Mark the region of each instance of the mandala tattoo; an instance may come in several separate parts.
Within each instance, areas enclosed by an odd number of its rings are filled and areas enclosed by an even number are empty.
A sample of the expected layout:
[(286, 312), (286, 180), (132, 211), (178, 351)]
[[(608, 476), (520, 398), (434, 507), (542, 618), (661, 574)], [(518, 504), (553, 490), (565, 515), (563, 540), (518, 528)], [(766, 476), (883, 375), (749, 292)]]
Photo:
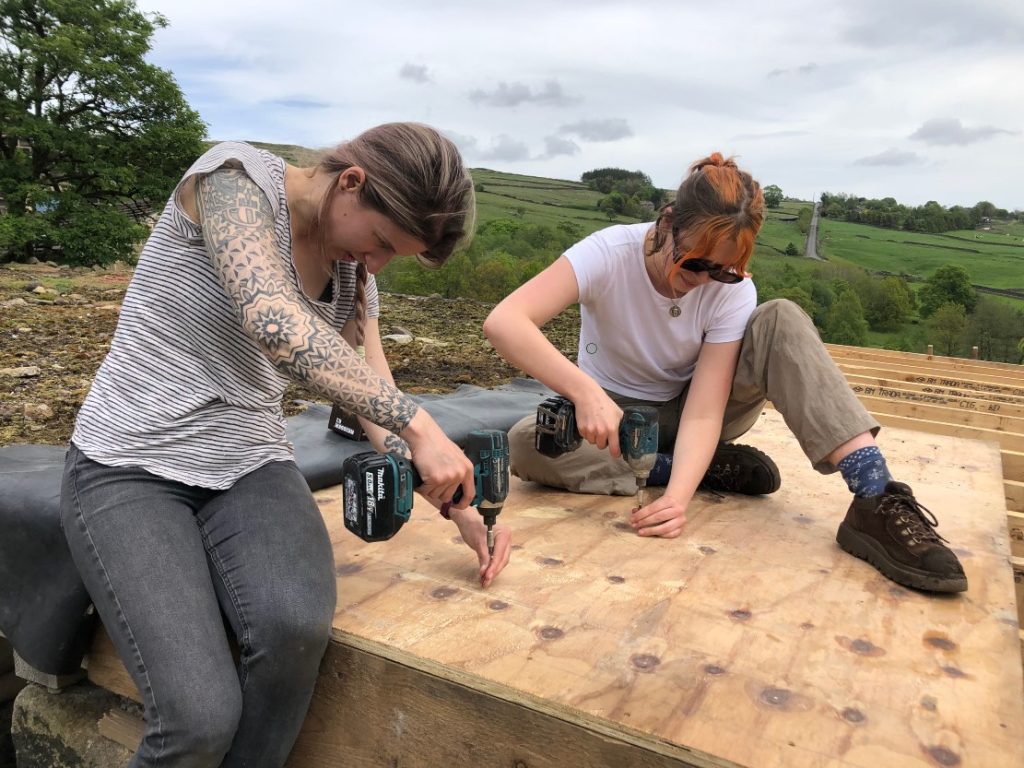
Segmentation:
[(384, 445), (387, 452), (398, 454), (407, 458), (411, 458), (411, 451), (406, 441), (394, 434), (388, 434), (385, 438)]
[(242, 170), (224, 167), (202, 177), (195, 186), (205, 245), (225, 291), (237, 307), (244, 328), (259, 344), (273, 364), (283, 373), (330, 399), (392, 432), (402, 432), (418, 413), (418, 406), (393, 385), (381, 378), (332, 326), (311, 310), (290, 277), (287, 254), (281, 252), (274, 231), (274, 212), (265, 194)]
[(257, 314), (254, 330), (257, 338), (264, 346), (274, 352), (292, 336), (294, 331), (294, 325), (289, 317), (281, 312), (274, 310), (267, 310)]

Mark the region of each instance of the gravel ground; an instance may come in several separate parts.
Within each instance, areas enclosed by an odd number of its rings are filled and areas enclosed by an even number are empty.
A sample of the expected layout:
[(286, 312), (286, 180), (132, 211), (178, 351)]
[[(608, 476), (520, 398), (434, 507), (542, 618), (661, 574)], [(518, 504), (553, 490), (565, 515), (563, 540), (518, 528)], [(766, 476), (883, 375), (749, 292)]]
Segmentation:
[[(122, 265), (103, 270), (72, 269), (46, 264), (0, 264), (0, 446), (15, 443), (65, 444), (70, 438), (76, 413), (106, 353), (117, 322), (120, 301), (131, 278), (131, 269)], [(396, 326), (409, 331), (415, 338), (410, 343), (383, 342), (398, 386), (409, 393), (444, 393), (468, 383), (490, 388), (514, 378), (519, 372), (500, 360), (484, 337), (480, 328), (492, 305), (474, 301), (382, 294), (381, 332), (386, 335)], [(545, 327), (545, 333), (559, 349), (574, 359), (578, 329), (578, 312), (574, 307)], [(297, 401), (323, 399), (294, 384), (285, 395), (285, 413), (290, 416), (303, 408)]]

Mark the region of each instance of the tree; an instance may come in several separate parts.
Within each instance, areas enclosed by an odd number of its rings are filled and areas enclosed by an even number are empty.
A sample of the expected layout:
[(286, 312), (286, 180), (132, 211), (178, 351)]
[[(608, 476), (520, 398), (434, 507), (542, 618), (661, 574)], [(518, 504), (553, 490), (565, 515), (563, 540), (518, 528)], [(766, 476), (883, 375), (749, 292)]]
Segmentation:
[(832, 343), (859, 346), (864, 346), (867, 340), (868, 323), (865, 319), (861, 303), (855, 292), (850, 287), (845, 287), (839, 293), (828, 312), (824, 332), (826, 340)]
[(958, 349), (964, 332), (966, 321), (966, 315), (964, 307), (957, 303), (949, 302), (938, 307), (928, 320), (928, 328), (934, 334), (937, 345), (944, 355), (950, 356), (954, 355)]
[(584, 172), (581, 177), (581, 181), (585, 183), (592, 189), (607, 195), (614, 192), (620, 193), (624, 199), (632, 199), (637, 210), (636, 215), (641, 216), (640, 203), (647, 201), (657, 208), (666, 200), (666, 193), (662, 190), (654, 187), (650, 177), (641, 171), (632, 171), (616, 168), (602, 168)]
[(879, 331), (897, 331), (909, 317), (911, 311), (910, 290), (904, 281), (897, 277), (890, 276), (885, 278), (879, 284), (872, 284), (872, 288), (865, 304), (865, 316), (872, 329)]
[(963, 267), (951, 264), (947, 264), (938, 268), (935, 272), (926, 282), (919, 292), (920, 312), (923, 317), (928, 317), (944, 304), (949, 303), (956, 303), (962, 305), (967, 312), (972, 312), (977, 302), (977, 294), (971, 284), (969, 275)]
[(516, 259), (508, 253), (499, 251), (487, 254), (476, 266), (473, 271), (473, 281), (477, 300), (497, 302), (513, 291), (520, 284)]
[(599, 200), (596, 207), (605, 214), (610, 221), (613, 221), (619, 214), (623, 213), (626, 206), (626, 199), (620, 192), (612, 192)]
[(810, 226), (812, 219), (812, 208), (804, 206), (800, 208), (797, 218), (797, 225), (801, 233), (806, 234), (809, 232)]
[(785, 248), (784, 253), (789, 256), (798, 256), (799, 252), (796, 246), (793, 242), (789, 242)]
[(764, 186), (763, 193), (765, 203), (768, 208), (778, 208), (781, 204), (783, 200), (783, 191), (776, 185), (772, 184), (765, 187)]
[(995, 205), (988, 201), (980, 201), (975, 205), (973, 209), (979, 221), (984, 218), (990, 219), (995, 216), (997, 210)]
[(795, 286), (789, 286), (778, 291), (775, 298), (783, 299), (787, 299), (798, 305), (810, 316), (815, 309), (813, 300), (811, 296), (805, 289)]
[(131, 0), (0, 0), (0, 193), (7, 207), (0, 233), (0, 260), (23, 259), (38, 251), (58, 250), (63, 261), (88, 264), (128, 258), (143, 231), (123, 209), (125, 202), (143, 206), (164, 201), (185, 168), (201, 151), (205, 128), (197, 113), (189, 107), (170, 73), (144, 61), (154, 31), (167, 25), (163, 16), (139, 12)]
[(1018, 341), (1024, 334), (1024, 312), (989, 297), (979, 297), (974, 313), (968, 317), (967, 336), (970, 344), (978, 346), (980, 359), (1016, 362), (1016, 346)]

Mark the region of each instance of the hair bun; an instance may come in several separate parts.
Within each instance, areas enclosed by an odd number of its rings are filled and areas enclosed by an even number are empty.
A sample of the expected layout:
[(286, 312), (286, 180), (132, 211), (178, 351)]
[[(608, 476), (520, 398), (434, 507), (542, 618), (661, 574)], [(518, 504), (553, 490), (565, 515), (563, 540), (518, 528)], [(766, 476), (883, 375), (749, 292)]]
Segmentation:
[(728, 158), (724, 158), (720, 152), (712, 152), (709, 156), (697, 161), (691, 165), (690, 169), (691, 173), (696, 172), (700, 172), (703, 168), (707, 166), (724, 167), (734, 169), (738, 168), (732, 156)]

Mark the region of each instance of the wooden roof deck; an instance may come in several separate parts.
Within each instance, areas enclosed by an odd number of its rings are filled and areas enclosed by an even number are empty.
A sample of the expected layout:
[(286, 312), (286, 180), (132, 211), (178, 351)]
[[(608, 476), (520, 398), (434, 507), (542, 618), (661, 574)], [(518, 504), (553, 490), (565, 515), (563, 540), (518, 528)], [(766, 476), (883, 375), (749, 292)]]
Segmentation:
[[(687, 530), (679, 540), (642, 540), (623, 526), (630, 499), (573, 495), (516, 482), (500, 520), (513, 526), (516, 549), (509, 567), (488, 591), (479, 590), (471, 557), (451, 526), (422, 501), (400, 535), (387, 544), (364, 544), (343, 529), (338, 489), (316, 494), (336, 547), (339, 601), (333, 633), (309, 716), (289, 765), (316, 768), (331, 766), (656, 766), (888, 768), (892, 766), (1024, 766), (1024, 694), (1011, 548), (1005, 447), (957, 435), (978, 427), (942, 420), (935, 434), (887, 427), (879, 439), (894, 475), (914, 487), (920, 501), (934, 511), (967, 572), (970, 590), (959, 596), (930, 596), (900, 587), (839, 549), (833, 538), (850, 499), (842, 480), (814, 473), (777, 413), (769, 409), (744, 440), (768, 452), (781, 467), (781, 491), (763, 499), (700, 493), (691, 506)], [(114, 691), (135, 693), (101, 646), (90, 661), (90, 677)], [(886, 361), (873, 361), (886, 381), (896, 378)], [(1015, 397), (1012, 382), (993, 394)], [(868, 360), (840, 364), (865, 370)], [(882, 413), (881, 420), (918, 418)]]
[[(340, 643), (358, 637), (362, 646), (442, 678), (450, 669), (486, 681), (486, 688), (520, 704), (553, 710), (551, 715), (613, 733), (647, 751), (688, 760), (703, 754), (711, 765), (787, 766), (1024, 765), (1024, 702), (998, 453), (992, 445), (890, 430), (884, 446), (897, 475), (916, 487), (964, 562), (972, 586), (963, 597), (931, 597), (898, 587), (837, 548), (833, 535), (850, 499), (842, 481), (813, 473), (777, 414), (768, 412), (748, 438), (778, 460), (785, 480), (779, 494), (759, 499), (701, 495), (693, 504), (686, 536), (676, 540), (642, 540), (621, 526), (629, 500), (564, 494), (517, 484), (503, 515), (516, 528), (516, 559), (488, 593), (475, 589), (464, 549), (436, 515), (422, 515), (389, 546), (363, 545), (335, 525), (340, 597), (335, 626)], [(341, 516), (336, 492), (318, 496), (329, 520)]]

